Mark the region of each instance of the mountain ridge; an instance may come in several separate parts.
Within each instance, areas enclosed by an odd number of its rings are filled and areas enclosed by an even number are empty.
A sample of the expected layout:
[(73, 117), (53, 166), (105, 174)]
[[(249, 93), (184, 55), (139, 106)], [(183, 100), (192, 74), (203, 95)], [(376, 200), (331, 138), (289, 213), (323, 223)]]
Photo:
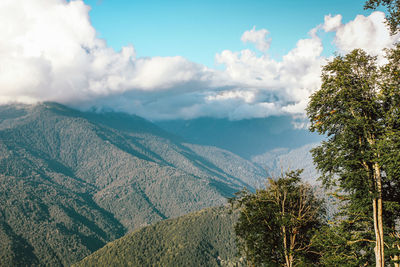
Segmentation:
[[(18, 248), (25, 249), (32, 265), (68, 266), (127, 232), (167, 218), (175, 217), (210, 206), (217, 206), (225, 203), (226, 199), (244, 186), (253, 188), (265, 178), (264, 172), (260, 167), (227, 151), (213, 147), (203, 147), (182, 142), (180, 138), (139, 117), (118, 113), (107, 113), (103, 114), (77, 111), (56, 103), (47, 102), (39, 105), (12, 105), (0, 106), (0, 216), (1, 227), (0, 232), (8, 241), (1, 244), (0, 264), (5, 265), (19, 265)], [(239, 173), (235, 166), (243, 166)]]
[(286, 148), (290, 150), (299, 148), (310, 143), (315, 143), (320, 142), (323, 138), (314, 133), (309, 132), (306, 128), (294, 128), (294, 120), (292, 116), (272, 116), (264, 118), (258, 118), (239, 120), (232, 120), (220, 118), (201, 117), (201, 118), (186, 120), (175, 120), (155, 121), (155, 124), (165, 130), (182, 137), (186, 142), (201, 145), (215, 146), (232, 152), (244, 158), (249, 160), (253, 157), (275, 149)]

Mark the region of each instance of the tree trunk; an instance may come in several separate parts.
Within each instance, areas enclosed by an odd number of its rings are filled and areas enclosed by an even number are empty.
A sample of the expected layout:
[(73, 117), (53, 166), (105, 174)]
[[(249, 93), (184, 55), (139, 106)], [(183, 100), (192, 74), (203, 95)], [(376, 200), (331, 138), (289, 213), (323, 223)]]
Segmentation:
[[(394, 231), (393, 234), (394, 239), (398, 238), (396, 239), (398, 239), (397, 243), (395, 240), (395, 245), (394, 243), (393, 248), (397, 248), (398, 251), (400, 251), (400, 242), (399, 244), (400, 238), (400, 234), (396, 232), (395, 226), (393, 230)], [(395, 261), (394, 266), (395, 267), (400, 267), (400, 261), (399, 263), (400, 259), (399, 254), (396, 255), (392, 257), (393, 261)]]
[(285, 259), (286, 267), (290, 267), (290, 262), (289, 255), (287, 247), (287, 242), (286, 227), (284, 226), (282, 226), (283, 241), (284, 251), (284, 255)]
[(292, 267), (293, 265), (293, 263), (294, 259), (292, 253), (289, 258), (289, 267)]
[(378, 220), (379, 215), (378, 206), (379, 206), (377, 197), (376, 199), (375, 197), (373, 200), (373, 211), (374, 227), (376, 242), (375, 248), (374, 249), (375, 251), (376, 267), (384, 267), (384, 257), (383, 244), (381, 235), (380, 231), (379, 218)]
[[(291, 267), (291, 263), (288, 248), (288, 242), (287, 237), (286, 226), (282, 226), (283, 243), (284, 251), (285, 262), (287, 267)], [(285, 216), (285, 208), (287, 193), (285, 190), (283, 193), (283, 198), (280, 204), (281, 204), (282, 220)]]
[(373, 212), (374, 226), (376, 241), (375, 251), (376, 263), (376, 267), (384, 267), (384, 244), (383, 221), (383, 216), (382, 193), (382, 185), (380, 167), (378, 163), (375, 163), (373, 167), (374, 171), (374, 179), (376, 187), (376, 192), (377, 196), (373, 200)]

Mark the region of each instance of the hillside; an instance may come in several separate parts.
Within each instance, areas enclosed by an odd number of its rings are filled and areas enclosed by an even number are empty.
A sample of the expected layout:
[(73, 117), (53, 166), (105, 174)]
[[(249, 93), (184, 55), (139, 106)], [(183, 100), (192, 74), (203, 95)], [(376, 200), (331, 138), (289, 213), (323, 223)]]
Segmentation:
[(318, 145), (316, 142), (312, 144), (308, 144), (298, 148), (294, 149), (283, 148), (271, 150), (260, 155), (255, 156), (251, 158), (251, 161), (261, 166), (267, 171), (270, 176), (276, 177), (280, 175), (282, 171), (286, 171), (289, 169), (293, 170), (296, 169), (304, 169), (302, 175), (302, 179), (312, 184), (316, 184), (316, 180), (319, 176), (319, 175), (313, 163), (313, 159), (310, 150)]
[(127, 235), (122, 238), (108, 244), (103, 248), (73, 266), (77, 267), (84, 266), (175, 266), (227, 266), (238, 261), (236, 254), (235, 238), (233, 227), (236, 222), (237, 214), (229, 214), (225, 207), (206, 209), (177, 218), (159, 222), (151, 226), (146, 227)]
[(226, 151), (212, 147), (204, 147), (183, 143), (181, 139), (168, 133), (151, 123), (139, 117), (118, 113), (107, 113), (101, 114), (77, 111), (55, 103), (45, 103), (38, 105), (14, 105), (0, 106), (0, 237), (0, 265), (10, 266), (43, 265), (59, 266), (73, 263), (127, 232), (163, 219), (172, 218), (207, 207), (224, 204), (228, 196), (245, 186), (252, 188), (265, 178), (263, 170), (252, 163)]

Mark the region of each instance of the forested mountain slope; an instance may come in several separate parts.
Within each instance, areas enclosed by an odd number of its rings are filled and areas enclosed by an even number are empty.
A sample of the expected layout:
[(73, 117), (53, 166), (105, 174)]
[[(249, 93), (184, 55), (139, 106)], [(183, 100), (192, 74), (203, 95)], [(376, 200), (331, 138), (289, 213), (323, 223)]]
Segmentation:
[(249, 162), (227, 151), (211, 147), (202, 147), (184, 143), (178, 138), (162, 130), (153, 124), (139, 117), (117, 113), (100, 114), (76, 111), (55, 103), (45, 103), (37, 105), (14, 105), (0, 106), (0, 237), (0, 265), (69, 265), (101, 247), (107, 242), (121, 236), (126, 232), (163, 219), (174, 217), (206, 207), (223, 204), (226, 198), (244, 186), (250, 187), (258, 185), (265, 177), (263, 170)]
[(308, 182), (312, 184), (316, 184), (316, 179), (320, 176), (316, 169), (314, 165), (312, 156), (310, 150), (314, 148), (319, 144), (315, 143), (311, 143), (295, 149), (291, 149), (285, 148), (275, 149), (259, 155), (252, 157), (251, 161), (263, 167), (267, 172), (268, 176), (277, 177), (281, 175), (281, 173), (287, 171), (288, 169), (292, 170), (297, 169), (304, 169), (304, 170), (301, 176), (303, 180)]
[(84, 266), (171, 266), (237, 266), (232, 264), (240, 261), (236, 255), (235, 236), (233, 228), (237, 218), (237, 213), (233, 214), (228, 213), (228, 209), (224, 207), (211, 208), (192, 213), (178, 218), (159, 222), (151, 226), (146, 227), (127, 235), (122, 238), (108, 244), (104, 247), (75, 265), (75, 267)]

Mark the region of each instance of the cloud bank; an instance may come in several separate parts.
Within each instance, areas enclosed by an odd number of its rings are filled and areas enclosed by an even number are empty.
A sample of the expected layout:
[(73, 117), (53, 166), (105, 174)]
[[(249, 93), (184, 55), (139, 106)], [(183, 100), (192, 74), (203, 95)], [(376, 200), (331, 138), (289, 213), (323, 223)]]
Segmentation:
[(250, 49), (239, 51), (224, 50), (216, 55), (216, 62), (224, 66), (223, 70), (212, 69), (190, 61), (182, 57), (165, 57), (137, 58), (133, 45), (127, 45), (118, 52), (107, 46), (106, 42), (96, 36), (96, 31), (90, 23), (89, 12), (90, 8), (81, 1), (49, 0), (1, 0), (0, 5), (0, 88), (0, 103), (16, 102), (33, 103), (41, 101), (55, 101), (81, 108), (110, 108), (135, 114), (154, 120), (183, 118), (188, 119), (202, 116), (223, 117), (234, 119), (261, 117), (283, 114), (303, 115), (310, 94), (320, 86), (320, 69), (327, 59), (322, 56), (323, 46), (318, 32), (322, 31), (335, 33), (334, 43), (339, 50), (344, 53), (360, 47), (373, 54), (381, 55), (381, 48), (392, 46), (394, 42), (399, 41), (399, 36), (390, 36), (383, 21), (384, 13), (374, 12), (369, 17), (358, 16), (352, 21), (343, 25), (341, 16), (326, 16), (324, 23), (310, 30), (308, 38), (298, 41), (295, 48), (278, 60), (269, 57), (268, 52), (271, 40), (267, 38), (269, 33), (267, 29), (258, 29), (254, 27), (242, 35), (241, 42), (252, 43), (263, 54), (259, 55)]

